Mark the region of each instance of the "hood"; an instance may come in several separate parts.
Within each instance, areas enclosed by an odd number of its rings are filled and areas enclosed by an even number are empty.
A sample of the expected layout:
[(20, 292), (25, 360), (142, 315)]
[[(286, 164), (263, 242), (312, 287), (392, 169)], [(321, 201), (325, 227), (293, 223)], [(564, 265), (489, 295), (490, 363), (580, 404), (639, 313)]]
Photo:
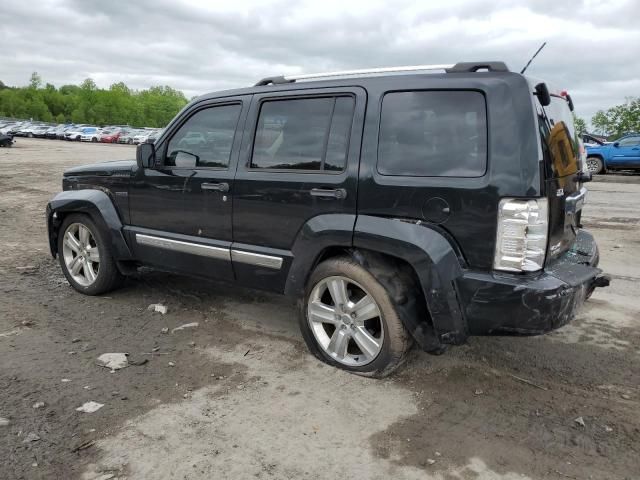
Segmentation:
[(605, 144), (601, 145), (585, 145), (586, 150), (587, 154), (592, 153), (599, 152), (606, 148), (609, 144)]
[(126, 174), (131, 171), (136, 164), (136, 160), (123, 160), (119, 161), (115, 161), (103, 162), (79, 166), (68, 169), (62, 174), (66, 177), (71, 176), (108, 176), (116, 174)]

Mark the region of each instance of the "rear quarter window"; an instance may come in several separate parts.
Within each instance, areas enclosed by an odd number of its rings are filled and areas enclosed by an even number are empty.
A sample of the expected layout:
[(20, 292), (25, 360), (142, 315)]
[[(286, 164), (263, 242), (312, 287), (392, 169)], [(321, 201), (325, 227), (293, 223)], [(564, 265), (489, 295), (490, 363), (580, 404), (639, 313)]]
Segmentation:
[(475, 91), (406, 91), (388, 93), (383, 97), (380, 125), (377, 171), (383, 175), (433, 177), (478, 177), (485, 174), (487, 163), (487, 119), (486, 104), (483, 94)]

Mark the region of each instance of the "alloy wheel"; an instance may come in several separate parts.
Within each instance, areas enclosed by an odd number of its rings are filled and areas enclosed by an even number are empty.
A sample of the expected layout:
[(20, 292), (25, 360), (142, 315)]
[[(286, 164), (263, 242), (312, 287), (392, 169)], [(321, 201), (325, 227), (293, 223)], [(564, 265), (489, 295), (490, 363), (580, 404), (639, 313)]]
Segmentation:
[(362, 286), (350, 279), (340, 276), (332, 276), (324, 279), (314, 286), (309, 298), (307, 309), (307, 319), (316, 341), (322, 350), (340, 364), (358, 367), (371, 363), (381, 351), (384, 340), (384, 326), (380, 310), (374, 299)]
[(588, 171), (592, 173), (599, 173), (601, 169), (600, 161), (597, 159), (593, 157), (589, 157), (586, 161)]
[(86, 225), (79, 223), (73, 223), (68, 227), (64, 233), (63, 242), (63, 256), (66, 267), (73, 280), (82, 286), (87, 287), (93, 284), (96, 280), (98, 276), (100, 265), (100, 255), (96, 240), (94, 235)]

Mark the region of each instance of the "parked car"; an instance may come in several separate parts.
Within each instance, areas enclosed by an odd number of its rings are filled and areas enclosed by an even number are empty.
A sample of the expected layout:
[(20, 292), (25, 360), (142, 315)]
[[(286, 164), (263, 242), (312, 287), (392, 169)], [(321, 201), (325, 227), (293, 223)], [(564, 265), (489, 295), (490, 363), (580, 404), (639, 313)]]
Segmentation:
[(66, 138), (66, 134), (72, 132), (79, 129), (77, 128), (80, 128), (74, 125), (68, 125), (70, 126), (66, 126), (56, 133), (56, 139), (60, 140), (64, 140), (68, 138)]
[(8, 123), (7, 123), (0, 127), (0, 134), (7, 135), (11, 132), (17, 127), (18, 123), (12, 122)]
[(84, 128), (80, 137), (80, 140), (84, 142), (92, 142), (97, 143), (100, 139), (102, 130), (96, 127), (88, 127)]
[(100, 142), (105, 143), (117, 143), (120, 136), (126, 132), (126, 131), (118, 128), (116, 129), (110, 129), (104, 130), (100, 136)]
[(76, 141), (80, 141), (85, 129), (88, 128), (94, 128), (84, 125), (79, 125), (67, 130), (65, 133), (65, 140)]
[(601, 136), (598, 136), (594, 134), (584, 133), (582, 136), (583, 143), (587, 146), (596, 145), (602, 145), (606, 143), (606, 138)]
[(144, 130), (137, 133), (139, 134), (134, 135), (132, 139), (132, 143), (136, 145), (142, 143), (146, 143), (149, 136), (153, 134), (153, 131), (149, 130)]
[(118, 143), (123, 144), (133, 144), (133, 138), (141, 132), (138, 130), (131, 130), (126, 133), (120, 136), (118, 140)]
[(13, 136), (6, 134), (0, 134), (0, 147), (10, 147), (14, 144)]
[(156, 130), (151, 133), (148, 136), (146, 140), (147, 143), (153, 143), (160, 137), (163, 132), (163, 130)]
[[(448, 345), (464, 343), (471, 334), (539, 334), (566, 324), (595, 288), (609, 283), (597, 267), (600, 258), (594, 238), (575, 222), (583, 206), (589, 175), (578, 170), (579, 154), (569, 100), (544, 83), (510, 71), (502, 62), (482, 62), (440, 66), (404, 67), (308, 76), (266, 78), (250, 88), (201, 96), (183, 109), (155, 142), (138, 145), (136, 161), (117, 161), (70, 168), (63, 175), (63, 191), (49, 202), (46, 214), (50, 246), (71, 286), (83, 294), (99, 295), (116, 287), (141, 265), (283, 293), (300, 299), (299, 325), (308, 347), (321, 361), (366, 376), (385, 376), (399, 366), (413, 342), (428, 351), (441, 353)], [(207, 143), (183, 143), (200, 133)]]
[(14, 135), (16, 136), (32, 138), (35, 137), (43, 137), (45, 132), (50, 127), (46, 125), (31, 124), (27, 124), (20, 127), (14, 131)]
[(630, 133), (620, 138), (613, 142), (600, 145), (587, 145), (587, 164), (589, 171), (595, 174), (606, 173), (607, 171), (628, 169), (631, 170), (640, 170), (640, 133)]

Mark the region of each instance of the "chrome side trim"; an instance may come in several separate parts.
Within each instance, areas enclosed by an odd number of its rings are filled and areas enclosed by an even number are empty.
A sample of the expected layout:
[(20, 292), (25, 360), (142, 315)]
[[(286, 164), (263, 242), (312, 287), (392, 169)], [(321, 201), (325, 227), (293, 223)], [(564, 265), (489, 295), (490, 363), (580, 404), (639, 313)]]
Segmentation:
[(237, 262), (274, 269), (278, 270), (282, 267), (283, 259), (280, 257), (254, 253), (233, 249), (235, 250), (231, 250), (231, 257), (233, 262)]
[(202, 256), (218, 259), (230, 261), (231, 257), (229, 248), (216, 247), (169, 239), (165, 238), (136, 233), (136, 242), (140, 245), (145, 245), (164, 249), (174, 251)]

